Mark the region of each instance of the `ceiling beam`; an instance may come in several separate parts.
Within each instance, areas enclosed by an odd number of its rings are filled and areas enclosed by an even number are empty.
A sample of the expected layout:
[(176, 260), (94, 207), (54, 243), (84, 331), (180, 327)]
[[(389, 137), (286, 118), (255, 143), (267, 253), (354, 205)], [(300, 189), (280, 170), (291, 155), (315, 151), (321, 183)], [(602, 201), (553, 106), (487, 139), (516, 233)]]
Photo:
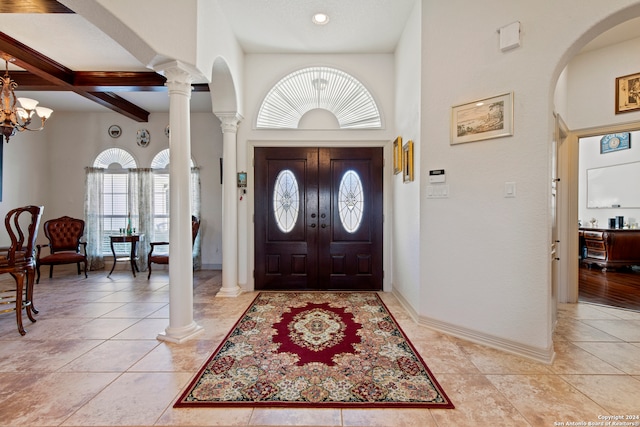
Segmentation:
[[(165, 92), (169, 89), (165, 86), (166, 78), (158, 73), (152, 72), (83, 72), (76, 71), (74, 74), (73, 86), (86, 91), (127, 92)], [(66, 87), (51, 82), (51, 81), (27, 71), (19, 71), (15, 70), (10, 72), (12, 79), (19, 83), (20, 90), (25, 91), (69, 91)], [(209, 85), (205, 83), (192, 84), (193, 92), (210, 92)]]
[[(12, 71), (11, 76), (18, 84), (20, 90), (29, 91), (72, 91), (105, 107), (139, 122), (147, 122), (150, 113), (143, 109), (119, 96), (115, 92), (132, 92), (167, 91), (166, 77), (154, 72), (104, 71), (74, 71), (58, 63), (5, 34), (0, 31), (0, 56), (4, 59), (10, 58), (10, 62), (27, 71)], [(209, 91), (208, 84), (192, 84), (194, 92)]]
[(74, 85), (75, 72), (47, 57), (5, 34), (0, 32), (0, 55), (6, 60), (14, 59), (13, 63), (19, 67), (32, 73), (50, 83), (89, 99), (98, 102), (107, 108), (140, 122), (147, 122), (150, 113), (130, 102), (114, 94), (97, 98), (94, 92), (88, 91)]
[(55, 0), (3, 0), (0, 4), (0, 13), (74, 13), (72, 10)]

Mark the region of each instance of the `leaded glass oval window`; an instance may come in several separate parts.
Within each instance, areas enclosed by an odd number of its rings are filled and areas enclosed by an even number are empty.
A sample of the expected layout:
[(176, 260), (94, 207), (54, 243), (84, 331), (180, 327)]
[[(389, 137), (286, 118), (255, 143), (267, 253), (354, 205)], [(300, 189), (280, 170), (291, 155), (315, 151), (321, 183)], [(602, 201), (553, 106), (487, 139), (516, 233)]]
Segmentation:
[(296, 179), (291, 170), (286, 169), (281, 171), (278, 175), (275, 182), (273, 196), (273, 205), (275, 220), (280, 230), (285, 233), (291, 232), (297, 220), (299, 211), (299, 201), (300, 197), (298, 184)]
[(354, 233), (359, 227), (363, 219), (364, 201), (363, 187), (362, 182), (358, 174), (352, 170), (347, 170), (343, 176), (339, 184), (338, 202), (340, 219), (345, 230), (350, 233)]

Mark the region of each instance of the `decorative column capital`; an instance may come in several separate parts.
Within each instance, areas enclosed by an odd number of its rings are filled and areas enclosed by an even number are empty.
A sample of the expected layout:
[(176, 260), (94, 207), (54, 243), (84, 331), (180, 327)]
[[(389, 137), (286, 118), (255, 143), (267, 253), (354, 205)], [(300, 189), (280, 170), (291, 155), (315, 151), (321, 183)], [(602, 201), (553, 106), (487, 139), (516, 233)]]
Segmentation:
[(221, 126), (223, 134), (226, 133), (237, 133), (237, 129), (240, 122), (244, 118), (240, 114), (236, 113), (215, 113), (218, 118), (220, 119), (222, 126)]
[(191, 96), (192, 88), (191, 84), (194, 80), (194, 76), (199, 74), (196, 70), (184, 63), (177, 61), (173, 61), (168, 63), (162, 64), (156, 67), (156, 70), (164, 75), (168, 79), (165, 83), (169, 90), (169, 94), (175, 93), (187, 95), (189, 97)]

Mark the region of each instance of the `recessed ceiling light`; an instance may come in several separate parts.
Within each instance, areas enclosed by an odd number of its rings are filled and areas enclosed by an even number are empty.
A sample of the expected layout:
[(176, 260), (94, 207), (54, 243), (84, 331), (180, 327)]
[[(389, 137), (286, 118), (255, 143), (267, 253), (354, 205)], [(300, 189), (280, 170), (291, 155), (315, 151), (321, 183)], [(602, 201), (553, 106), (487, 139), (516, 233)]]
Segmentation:
[(329, 21), (329, 16), (323, 13), (315, 13), (312, 18), (312, 22), (317, 25), (326, 25)]

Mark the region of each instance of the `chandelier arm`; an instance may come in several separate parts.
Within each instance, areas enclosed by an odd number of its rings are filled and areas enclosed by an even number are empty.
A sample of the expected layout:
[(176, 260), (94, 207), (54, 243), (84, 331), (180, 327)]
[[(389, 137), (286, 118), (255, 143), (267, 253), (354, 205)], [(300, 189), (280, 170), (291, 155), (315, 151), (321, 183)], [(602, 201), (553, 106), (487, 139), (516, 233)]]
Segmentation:
[[(8, 143), (11, 136), (18, 132), (27, 131), (40, 131), (44, 129), (45, 122), (53, 110), (42, 107), (36, 107), (39, 102), (26, 98), (22, 98), (21, 107), (16, 107), (18, 101), (14, 92), (18, 85), (9, 75), (8, 70), (9, 58), (4, 58), (6, 63), (6, 68), (4, 76), (0, 78), (0, 133)], [(30, 128), (34, 113), (42, 120), (39, 128)], [(24, 108), (25, 104), (32, 108)]]

